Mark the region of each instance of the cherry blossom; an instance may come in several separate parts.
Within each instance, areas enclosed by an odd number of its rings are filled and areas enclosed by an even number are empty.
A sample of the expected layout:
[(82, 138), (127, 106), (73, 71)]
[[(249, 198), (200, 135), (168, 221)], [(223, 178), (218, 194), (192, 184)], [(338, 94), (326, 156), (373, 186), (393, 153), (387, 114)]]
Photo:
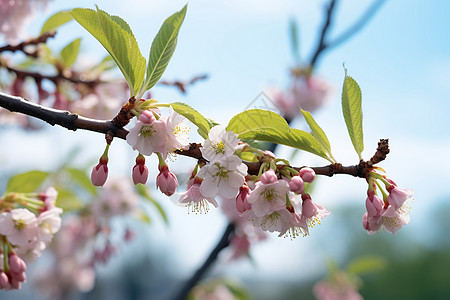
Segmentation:
[(156, 179), (156, 184), (157, 188), (159, 188), (161, 192), (168, 196), (172, 196), (175, 192), (177, 187), (178, 187), (178, 181), (175, 175), (171, 172), (170, 172), (168, 167), (165, 163), (163, 165), (159, 167), (160, 172)]
[(405, 189), (399, 188), (396, 185), (392, 185), (387, 188), (387, 190), (389, 194), (386, 201), (396, 209), (401, 207), (405, 201), (410, 200), (413, 196), (413, 190), (409, 189)]
[(312, 202), (311, 198), (309, 194), (303, 194), (302, 197), (303, 202), (302, 207), (302, 217), (308, 225), (308, 227), (313, 227), (317, 224), (320, 224), (322, 219), (331, 213), (324, 208), (324, 207), (313, 202)]
[(239, 141), (237, 135), (230, 131), (227, 132), (224, 126), (218, 125), (211, 128), (211, 129), (208, 135), (208, 139), (204, 143), (202, 148), (200, 149), (204, 158), (212, 163), (213, 163), (219, 160), (224, 156), (228, 156), (233, 155), (234, 151), (235, 151)]
[(31, 241), (35, 239), (38, 231), (38, 221), (36, 216), (28, 210), (23, 208), (12, 209), (11, 212), (4, 212), (0, 214), (0, 234), (5, 235), (11, 243), (17, 246), (24, 246)]
[(186, 192), (182, 193), (179, 200), (179, 205), (183, 206), (187, 206), (189, 210), (197, 214), (205, 212), (205, 213), (209, 211), (209, 203), (210, 203), (217, 208), (218, 204), (214, 197), (207, 197), (202, 194), (200, 187), (203, 180), (198, 177), (194, 177), (196, 178), (190, 180), (188, 184)]
[(201, 168), (198, 174), (198, 176), (204, 179), (201, 185), (201, 190), (202, 194), (208, 197), (213, 197), (218, 194), (227, 199), (235, 198), (238, 193), (239, 189), (244, 183), (244, 177), (247, 173), (247, 166), (243, 164), (241, 159), (234, 155), (223, 157), (220, 161), (212, 164), (208, 164)]
[[(148, 156), (155, 152), (158, 152), (162, 154), (166, 153), (166, 142), (167, 130), (166, 122), (160, 118), (159, 120), (155, 120), (152, 122), (148, 118), (148, 117), (142, 113), (133, 129), (132, 127), (126, 137), (127, 143), (132, 146), (133, 150), (138, 150), (142, 154)], [(144, 123), (146, 122), (151, 122), (151, 123)]]

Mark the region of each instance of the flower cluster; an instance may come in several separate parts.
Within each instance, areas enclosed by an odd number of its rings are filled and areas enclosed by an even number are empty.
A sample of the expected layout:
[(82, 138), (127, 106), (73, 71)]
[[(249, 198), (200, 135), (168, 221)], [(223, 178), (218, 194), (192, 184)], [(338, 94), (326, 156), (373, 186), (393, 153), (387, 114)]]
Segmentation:
[(44, 193), (30, 193), (26, 194), (12, 193), (5, 194), (0, 200), (0, 289), (20, 289), (22, 283), (26, 281), (26, 264), (34, 261), (49, 244), (52, 239), (54, 234), (60, 229), (62, 209), (55, 206), (57, 192), (54, 188), (50, 188)]
[[(127, 142), (135, 150), (139, 152), (136, 158), (136, 164), (132, 170), (132, 177), (134, 184), (145, 184), (148, 178), (149, 172), (145, 164), (145, 159), (144, 155), (149, 156), (155, 152), (159, 159), (159, 174), (156, 179), (156, 186), (163, 193), (169, 196), (174, 194), (178, 185), (178, 181), (175, 175), (170, 171), (165, 161), (169, 155), (178, 149), (186, 149), (189, 145), (188, 133), (189, 129), (185, 123), (186, 119), (169, 107), (169, 116), (163, 116), (158, 112), (154, 106), (155, 100), (141, 100), (134, 106), (133, 113), (139, 115), (138, 120), (133, 128), (132, 127), (126, 137)], [(91, 182), (96, 186), (104, 186), (108, 175), (108, 157), (109, 143), (99, 160), (99, 164), (92, 169), (91, 178)]]
[[(410, 202), (412, 201), (413, 193), (412, 189), (405, 189), (399, 188), (395, 182), (383, 175), (381, 175), (375, 171), (370, 172), (368, 177), (369, 187), (367, 192), (368, 196), (366, 200), (366, 207), (367, 211), (363, 217), (363, 225), (369, 235), (383, 229), (388, 231), (394, 234), (405, 225), (409, 223)], [(378, 190), (381, 194), (382, 198), (378, 197)]]

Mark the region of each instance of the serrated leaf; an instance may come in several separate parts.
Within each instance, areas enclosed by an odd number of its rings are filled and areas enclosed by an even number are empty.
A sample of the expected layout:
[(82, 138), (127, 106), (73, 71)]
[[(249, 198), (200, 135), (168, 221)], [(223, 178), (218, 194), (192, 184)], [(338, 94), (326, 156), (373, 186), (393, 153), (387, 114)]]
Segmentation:
[(14, 175), (9, 181), (7, 185), (6, 192), (29, 193), (35, 192), (42, 184), (45, 180), (48, 177), (49, 173), (41, 171), (30, 171), (25, 173)]
[(68, 171), (70, 175), (72, 180), (74, 181), (81, 187), (85, 190), (94, 195), (97, 193), (97, 188), (92, 184), (90, 179), (89, 177), (84, 170), (72, 168), (68, 168), (67, 171)]
[(331, 147), (328, 139), (325, 133), (317, 123), (314, 119), (310, 112), (300, 109), (307, 123), (311, 130), (312, 134), (312, 135), (324, 148), (327, 154), (331, 156)]
[(78, 38), (73, 41), (63, 48), (60, 54), (61, 62), (66, 68), (70, 67), (75, 62), (77, 57), (78, 57), (79, 52), (81, 43), (81, 38)]
[(62, 208), (65, 214), (66, 213), (72, 211), (81, 209), (84, 205), (80, 198), (72, 191), (71, 190), (58, 188), (58, 197), (57, 197), (55, 205), (58, 207)]
[(175, 111), (186, 118), (191, 122), (198, 128), (198, 132), (202, 137), (206, 139), (208, 135), (210, 128), (210, 122), (204, 117), (200, 113), (190, 106), (184, 103), (180, 102), (174, 102), (167, 105), (172, 107), (174, 111)]
[(152, 198), (146, 186), (141, 184), (139, 184), (135, 186), (137, 190), (139, 195), (140, 195), (146, 199), (155, 206), (158, 211), (166, 224), (168, 224), (168, 219), (166, 214), (164, 210), (161, 206), (156, 200)]
[(56, 30), (58, 27), (72, 20), (73, 18), (69, 11), (62, 11), (57, 13), (56, 13), (48, 18), (46, 22), (44, 24), (41, 30), (40, 35), (44, 34), (45, 32), (52, 31)]
[(271, 111), (256, 109), (252, 109), (243, 112), (233, 117), (226, 128), (236, 133), (241, 140), (252, 141), (264, 141), (274, 143), (281, 144), (306, 151), (332, 161), (327, 155), (320, 144), (315, 139), (311, 134), (301, 130), (290, 128), (288, 124), (283, 117)]
[(141, 87), (145, 72), (145, 59), (140, 52), (137, 42), (129, 26), (124, 20), (117, 16), (111, 16), (105, 12), (97, 8), (97, 11), (89, 9), (76, 8), (71, 11), (73, 17), (79, 23), (101, 43), (117, 64), (127, 82), (131, 92), (132, 96), (135, 96)]
[(387, 266), (387, 261), (383, 258), (379, 256), (370, 255), (366, 256), (360, 257), (351, 261), (348, 265), (346, 269), (347, 273), (360, 276), (365, 274), (379, 271), (383, 269)]
[(141, 91), (140, 95), (144, 93), (145, 91), (150, 89), (158, 82), (166, 68), (174, 52), (176, 47), (179, 30), (184, 20), (187, 8), (187, 4), (182, 10), (174, 14), (165, 20), (159, 31), (153, 40), (150, 51), (146, 74), (146, 79)]
[(355, 80), (346, 74), (343, 86), (342, 97), (342, 108), (344, 117), (348, 132), (350, 136), (354, 148), (358, 155), (360, 160), (362, 159), (361, 153), (364, 149), (363, 139), (362, 120), (362, 109), (361, 104), (362, 100), (361, 91), (359, 86)]

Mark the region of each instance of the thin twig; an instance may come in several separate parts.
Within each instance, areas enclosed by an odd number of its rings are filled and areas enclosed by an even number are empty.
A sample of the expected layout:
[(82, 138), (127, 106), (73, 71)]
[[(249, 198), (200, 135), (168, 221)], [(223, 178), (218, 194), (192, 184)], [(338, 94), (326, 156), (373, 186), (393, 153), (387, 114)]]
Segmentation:
[(25, 50), (26, 47), (32, 45), (37, 45), (41, 43), (46, 43), (49, 38), (53, 38), (55, 36), (56, 32), (47, 32), (39, 36), (39, 37), (22, 42), (17, 45), (7, 45), (0, 47), (0, 53), (5, 52), (13, 52), (20, 51), (31, 57), (37, 57), (38, 55), (39, 54), (35, 51), (33, 52), (29, 52)]

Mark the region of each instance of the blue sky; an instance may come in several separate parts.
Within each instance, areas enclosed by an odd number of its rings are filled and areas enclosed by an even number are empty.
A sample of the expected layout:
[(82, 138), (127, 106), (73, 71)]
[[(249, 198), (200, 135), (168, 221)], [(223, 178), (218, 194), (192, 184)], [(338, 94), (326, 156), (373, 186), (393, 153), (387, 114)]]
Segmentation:
[[(329, 136), (335, 157), (345, 164), (355, 164), (357, 160), (346, 131), (340, 107), (340, 92), (344, 76), (343, 63), (362, 88), (366, 151), (363, 156), (367, 159), (373, 154), (379, 138), (390, 138), (392, 150), (386, 162), (381, 165), (398, 184), (415, 190), (415, 201), (411, 215), (413, 221), (398, 234), (410, 234), (422, 228), (429, 215), (429, 204), (447, 195), (450, 144), (450, 100), (450, 42), (448, 38), (450, 1), (405, 1), (387, 1), (365, 28), (344, 44), (326, 53), (317, 68), (317, 74), (332, 84), (335, 90), (334, 96), (315, 116)], [(263, 1), (217, 1), (195, 0), (189, 2), (188, 12), (180, 33), (177, 49), (163, 77), (167, 79), (187, 79), (202, 73), (208, 73), (210, 78), (193, 86), (185, 97), (168, 87), (156, 87), (153, 96), (161, 101), (185, 101), (207, 116), (224, 123), (241, 111), (268, 85), (288, 86), (288, 71), (293, 62), (290, 48), (288, 30), (289, 19), (293, 17), (299, 22), (301, 57), (309, 58), (322, 22), (323, 4), (329, 1)], [(92, 7), (96, 4), (109, 13), (119, 15), (128, 22), (134, 32), (142, 52), (146, 57), (152, 40), (165, 18), (182, 8), (184, 1), (149, 1), (139, 0), (115, 1), (77, 1), (77, 7)], [(189, 256), (188, 268), (197, 266), (222, 230), (223, 222), (218, 213), (212, 212), (207, 216), (194, 217), (169, 203), (167, 207), (171, 212), (173, 223), (168, 232), (156, 225), (157, 234), (169, 239), (188, 234), (191, 244), (184, 239), (171, 242), (178, 248), (183, 248), (188, 253), (197, 249), (202, 249)], [(359, 199), (363, 208), (366, 187), (364, 182), (346, 178), (337, 177), (321, 181), (315, 199), (334, 208), (344, 199)], [(339, 4), (330, 37), (336, 36), (355, 22), (366, 8), (366, 1), (342, 1)], [(52, 46), (59, 48), (71, 39), (85, 37), (82, 46), (87, 55), (98, 57), (106, 52), (74, 22), (62, 28)], [(96, 134), (77, 133), (63, 148), (67, 150), (87, 137), (96, 148), (85, 155), (95, 160), (103, 142)], [(269, 243), (256, 250), (255, 256), (262, 259), (275, 248), (290, 251), (291, 241)], [(47, 9), (48, 14), (64, 9), (73, 8), (67, 1), (52, 1)], [(112, 169), (116, 172), (129, 172), (133, 157), (129, 153), (130, 159)], [(322, 165), (327, 162), (303, 155), (297, 163)], [(268, 262), (269, 267), (283, 269), (291, 263), (287, 258), (276, 266)], [(36, 33), (45, 19), (40, 17), (33, 22)], [(118, 144), (112, 155), (126, 152), (123, 144)], [(314, 240), (298, 251), (305, 251), (321, 241)], [(63, 136), (66, 132), (54, 128), (55, 136)], [(58, 137), (49, 138), (39, 134), (39, 139), (57, 141)], [(341, 187), (354, 183), (353, 190)], [(7, 156), (6, 150), (1, 150), (0, 156)], [(303, 123), (297, 122), (298, 128), (304, 128)]]

